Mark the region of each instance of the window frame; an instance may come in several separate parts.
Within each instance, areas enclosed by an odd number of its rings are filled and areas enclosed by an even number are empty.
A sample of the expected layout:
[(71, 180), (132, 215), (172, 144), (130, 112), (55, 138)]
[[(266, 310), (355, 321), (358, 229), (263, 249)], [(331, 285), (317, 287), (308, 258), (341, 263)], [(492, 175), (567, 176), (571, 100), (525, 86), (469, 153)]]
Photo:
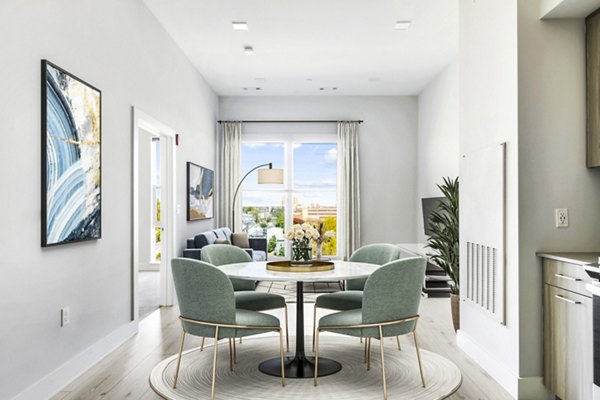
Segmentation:
[[(285, 194), (286, 201), (284, 208), (285, 221), (284, 226), (290, 228), (293, 224), (293, 212), (285, 213), (285, 210), (293, 210), (293, 194), (298, 193), (323, 192), (323, 189), (310, 189), (294, 190), (293, 179), (294, 155), (294, 143), (307, 144), (335, 144), (337, 149), (338, 142), (336, 133), (248, 133), (242, 135), (242, 148), (245, 144), (262, 143), (282, 143), (284, 147), (283, 170), (284, 168), (284, 182), (281, 188), (262, 188), (258, 187), (245, 189), (243, 183), (240, 191), (242, 208), (244, 207), (244, 196), (245, 192), (263, 192), (280, 193)], [(339, 200), (337, 194), (337, 165), (336, 167), (336, 184), (334, 189), (324, 191), (336, 193), (336, 211), (339, 206)], [(289, 245), (286, 244), (286, 257), (288, 257), (290, 252)], [(243, 160), (243, 148), (240, 154)], [(334, 257), (338, 257), (337, 246), (336, 253)], [(269, 162), (268, 159), (263, 162)]]

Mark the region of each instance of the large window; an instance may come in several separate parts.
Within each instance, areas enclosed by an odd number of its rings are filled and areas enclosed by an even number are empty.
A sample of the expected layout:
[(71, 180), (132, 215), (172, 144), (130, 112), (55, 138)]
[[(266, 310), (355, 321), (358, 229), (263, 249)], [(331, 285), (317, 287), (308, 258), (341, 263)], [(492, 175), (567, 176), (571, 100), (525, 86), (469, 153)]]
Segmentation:
[[(285, 238), (285, 230), (295, 223), (310, 223), (324, 232), (329, 230), (336, 231), (337, 204), (336, 199), (336, 174), (337, 144), (334, 137), (329, 137), (317, 139), (309, 137), (290, 137), (279, 140), (267, 141), (263, 139), (247, 139), (242, 142), (242, 174), (258, 165), (272, 161), (274, 168), (284, 168), (284, 185), (259, 185), (254, 172), (242, 185), (242, 205), (243, 209), (242, 222), (243, 229), (252, 237), (267, 237), (269, 257), (288, 256)], [(323, 256), (336, 256), (336, 237), (323, 244)]]

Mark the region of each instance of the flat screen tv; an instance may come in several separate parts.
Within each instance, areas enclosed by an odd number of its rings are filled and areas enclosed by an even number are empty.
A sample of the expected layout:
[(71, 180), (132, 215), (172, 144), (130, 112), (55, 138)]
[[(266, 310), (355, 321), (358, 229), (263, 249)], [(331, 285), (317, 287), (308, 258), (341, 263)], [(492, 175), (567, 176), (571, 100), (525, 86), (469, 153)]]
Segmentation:
[(444, 197), (434, 197), (430, 198), (422, 198), (423, 223), (424, 225), (424, 233), (429, 236), (431, 234), (431, 230), (429, 228), (429, 219), (431, 214), (438, 206), (439, 202), (447, 202), (447, 199)]

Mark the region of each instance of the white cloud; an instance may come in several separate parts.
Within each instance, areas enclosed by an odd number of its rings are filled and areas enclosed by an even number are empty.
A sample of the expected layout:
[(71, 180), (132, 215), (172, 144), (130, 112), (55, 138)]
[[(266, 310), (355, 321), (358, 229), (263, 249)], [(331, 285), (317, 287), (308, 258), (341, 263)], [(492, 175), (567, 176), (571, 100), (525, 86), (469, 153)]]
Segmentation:
[(325, 155), (325, 162), (328, 163), (336, 163), (337, 161), (337, 148), (331, 148)]
[(266, 145), (263, 143), (243, 143), (244, 148), (245, 147), (251, 148), (262, 147)]

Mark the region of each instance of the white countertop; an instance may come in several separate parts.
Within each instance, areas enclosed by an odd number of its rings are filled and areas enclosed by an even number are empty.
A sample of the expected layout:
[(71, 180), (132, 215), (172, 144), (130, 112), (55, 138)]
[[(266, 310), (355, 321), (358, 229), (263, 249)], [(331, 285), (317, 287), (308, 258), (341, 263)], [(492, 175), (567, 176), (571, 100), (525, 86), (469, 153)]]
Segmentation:
[(539, 257), (546, 258), (568, 263), (582, 265), (590, 264), (599, 262), (600, 252), (538, 252), (535, 254)]
[(334, 260), (335, 268), (329, 271), (313, 272), (285, 272), (271, 271), (266, 269), (266, 262), (254, 262), (230, 264), (219, 266), (219, 269), (232, 278), (266, 281), (322, 282), (325, 281), (334, 281), (367, 277), (373, 272), (380, 267), (379, 265), (363, 263)]

